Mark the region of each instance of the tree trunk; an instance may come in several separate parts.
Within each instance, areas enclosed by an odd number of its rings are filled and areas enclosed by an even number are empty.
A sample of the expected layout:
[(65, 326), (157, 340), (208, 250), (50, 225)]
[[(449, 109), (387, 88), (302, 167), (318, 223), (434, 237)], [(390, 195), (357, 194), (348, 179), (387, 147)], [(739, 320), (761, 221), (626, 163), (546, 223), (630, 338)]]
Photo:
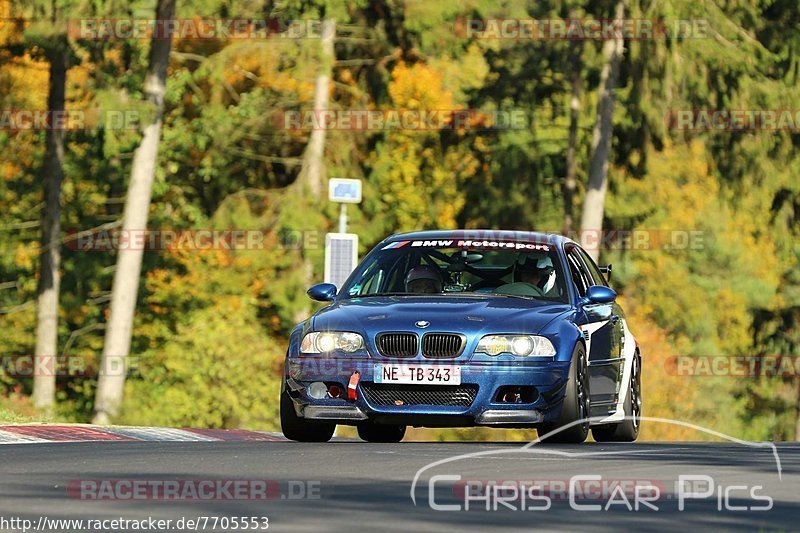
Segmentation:
[[(305, 194), (305, 187), (309, 190), (314, 201), (319, 204), (323, 198), (325, 179), (324, 152), (325, 147), (326, 129), (322, 127), (311, 131), (308, 144), (304, 152), (302, 165), (299, 177), (299, 194)], [(315, 82), (314, 105), (313, 112), (320, 113), (328, 109), (332, 70), (335, 59), (334, 50), (334, 42), (336, 30), (336, 22), (332, 19), (324, 19), (321, 25), (321, 48), (319, 72)], [(308, 258), (304, 256), (301, 270), (306, 286), (310, 285), (313, 279), (313, 266)], [(310, 308), (306, 305), (294, 315), (295, 322), (299, 323), (307, 318)]]
[[(33, 400), (36, 407), (49, 411), (55, 402), (57, 341), (58, 337), (58, 311), (60, 276), (60, 240), (61, 188), (63, 179), (64, 129), (49, 128), (46, 132), (46, 150), (43, 168), (44, 203), (41, 219), (42, 232), (41, 237), (40, 274), (38, 289), (38, 303), (33, 392)], [(68, 50), (66, 41), (58, 44), (47, 54), (49, 62), (48, 105), (49, 112), (55, 114), (63, 112), (65, 108), (65, 94)]]
[[(122, 401), (125, 379), (126, 362), (130, 349), (134, 316), (142, 262), (143, 250), (133, 248), (118, 251), (109, 315), (104, 344), (103, 356), (96, 397), (94, 423), (107, 424), (117, 415)], [(149, 57), (149, 63), (144, 85), (145, 100), (155, 107), (155, 120), (144, 128), (142, 140), (134, 155), (131, 172), (131, 178), (124, 208), (122, 231), (142, 231), (146, 229), (160, 135), (171, 39), (152, 39)], [(175, 18), (175, 0), (158, 0), (155, 18), (162, 20)]]
[[(591, 148), (592, 152), (589, 171), (588, 187), (584, 202), (581, 225), (581, 242), (593, 260), (598, 261), (603, 225), (604, 203), (607, 186), (607, 175), (613, 130), (612, 120), (615, 100), (614, 91), (616, 87), (620, 63), (624, 49), (624, 42), (620, 34), (616, 37), (605, 42), (603, 48), (604, 65), (601, 71), (597, 119), (592, 133)], [(624, 1), (620, 0), (615, 6), (615, 21), (620, 29), (625, 8)]]
[[(580, 111), (580, 99), (582, 87), (581, 78), (581, 58), (582, 41), (576, 39), (570, 42), (570, 58), (571, 84), (572, 88), (570, 102), (570, 115), (568, 147), (566, 158), (566, 174), (563, 186), (564, 218), (564, 234), (568, 235), (573, 231), (574, 223), (574, 197), (576, 188), (578, 131)], [(574, 11), (570, 13), (571, 20), (578, 17)]]
[[(314, 103), (314, 112), (320, 114), (328, 109), (330, 87), (333, 64), (335, 60), (334, 53), (334, 42), (336, 27), (335, 20), (327, 19), (321, 22), (321, 51), (319, 71), (315, 84)], [(317, 200), (321, 200), (323, 192), (324, 178), (324, 165), (323, 161), (326, 129), (322, 127), (312, 130), (304, 156), (303, 167), (300, 174), (305, 174), (305, 183)]]

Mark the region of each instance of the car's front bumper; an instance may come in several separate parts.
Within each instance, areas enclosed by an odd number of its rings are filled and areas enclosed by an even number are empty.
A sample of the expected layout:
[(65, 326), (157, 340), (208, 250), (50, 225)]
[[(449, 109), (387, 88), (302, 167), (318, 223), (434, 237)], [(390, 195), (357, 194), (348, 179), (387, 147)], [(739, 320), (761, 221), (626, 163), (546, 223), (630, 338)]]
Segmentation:
[[(442, 427), (479, 425), (507, 427), (531, 427), (557, 418), (563, 398), (569, 363), (556, 361), (500, 361), (494, 362), (478, 361), (380, 361), (380, 363), (457, 365), (461, 367), (461, 385), (475, 385), (478, 391), (470, 405), (438, 405), (416, 404), (385, 405), (370, 401), (363, 388), (374, 384), (373, 377), (374, 358), (340, 358), (324, 361), (303, 357), (288, 357), (285, 387), (293, 402), (298, 416), (309, 419), (352, 425), (368, 420), (414, 426)], [(314, 382), (339, 385), (344, 392), (354, 371), (358, 371), (360, 375), (356, 399), (334, 398), (327, 397), (319, 399), (309, 397), (307, 387)], [(535, 390), (533, 401), (513, 403), (501, 401), (497, 394), (506, 387), (524, 387)]]

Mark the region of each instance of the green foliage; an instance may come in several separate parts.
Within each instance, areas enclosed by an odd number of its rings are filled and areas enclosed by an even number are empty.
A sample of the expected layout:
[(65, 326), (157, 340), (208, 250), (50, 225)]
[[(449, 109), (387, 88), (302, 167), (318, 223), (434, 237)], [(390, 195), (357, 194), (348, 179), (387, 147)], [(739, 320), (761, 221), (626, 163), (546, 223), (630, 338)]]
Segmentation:
[[(223, 271), (212, 261), (193, 265), (183, 280), (169, 279), (173, 286), (185, 283), (183, 290), (191, 290), (201, 301), (203, 290), (216, 295), (216, 302), (182, 301), (169, 292), (151, 297), (147, 304), (161, 312), (178, 312), (174, 304), (187, 308), (173, 327), (167, 328), (160, 324), (142, 324), (141, 330), (152, 335), (150, 348), (144, 350), (134, 362), (134, 374), (126, 386), (126, 404), (119, 421), (131, 424), (207, 427), (265, 427), (274, 429), (277, 412), (274, 400), (279, 391), (279, 362), (282, 354), (259, 325), (255, 297), (231, 294), (230, 271)], [(161, 311), (159, 303), (167, 303), (169, 307)], [(213, 272), (224, 272), (223, 277)]]

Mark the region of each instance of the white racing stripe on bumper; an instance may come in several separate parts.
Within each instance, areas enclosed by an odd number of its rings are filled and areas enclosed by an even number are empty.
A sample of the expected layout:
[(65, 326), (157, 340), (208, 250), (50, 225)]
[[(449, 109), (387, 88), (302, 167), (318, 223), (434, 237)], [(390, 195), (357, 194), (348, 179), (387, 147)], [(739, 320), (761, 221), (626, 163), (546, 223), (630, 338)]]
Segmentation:
[(614, 413), (596, 423), (598, 424), (623, 421), (625, 419), (624, 404), (629, 392), (629, 385), (632, 367), (632, 363), (636, 350), (636, 341), (629, 329), (626, 320), (622, 319), (624, 334), (624, 363), (622, 380), (621, 381), (618, 402)]

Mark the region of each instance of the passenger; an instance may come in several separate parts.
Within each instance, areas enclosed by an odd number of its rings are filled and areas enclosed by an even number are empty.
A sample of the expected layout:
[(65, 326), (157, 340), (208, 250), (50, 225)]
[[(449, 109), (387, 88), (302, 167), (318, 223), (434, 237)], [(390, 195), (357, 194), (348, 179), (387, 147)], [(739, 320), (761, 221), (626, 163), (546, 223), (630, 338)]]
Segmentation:
[(547, 296), (553, 285), (552, 280), (554, 269), (551, 257), (544, 255), (523, 255), (519, 256), (515, 264), (512, 276), (513, 282), (498, 287), (495, 292), (499, 294), (540, 297)]

